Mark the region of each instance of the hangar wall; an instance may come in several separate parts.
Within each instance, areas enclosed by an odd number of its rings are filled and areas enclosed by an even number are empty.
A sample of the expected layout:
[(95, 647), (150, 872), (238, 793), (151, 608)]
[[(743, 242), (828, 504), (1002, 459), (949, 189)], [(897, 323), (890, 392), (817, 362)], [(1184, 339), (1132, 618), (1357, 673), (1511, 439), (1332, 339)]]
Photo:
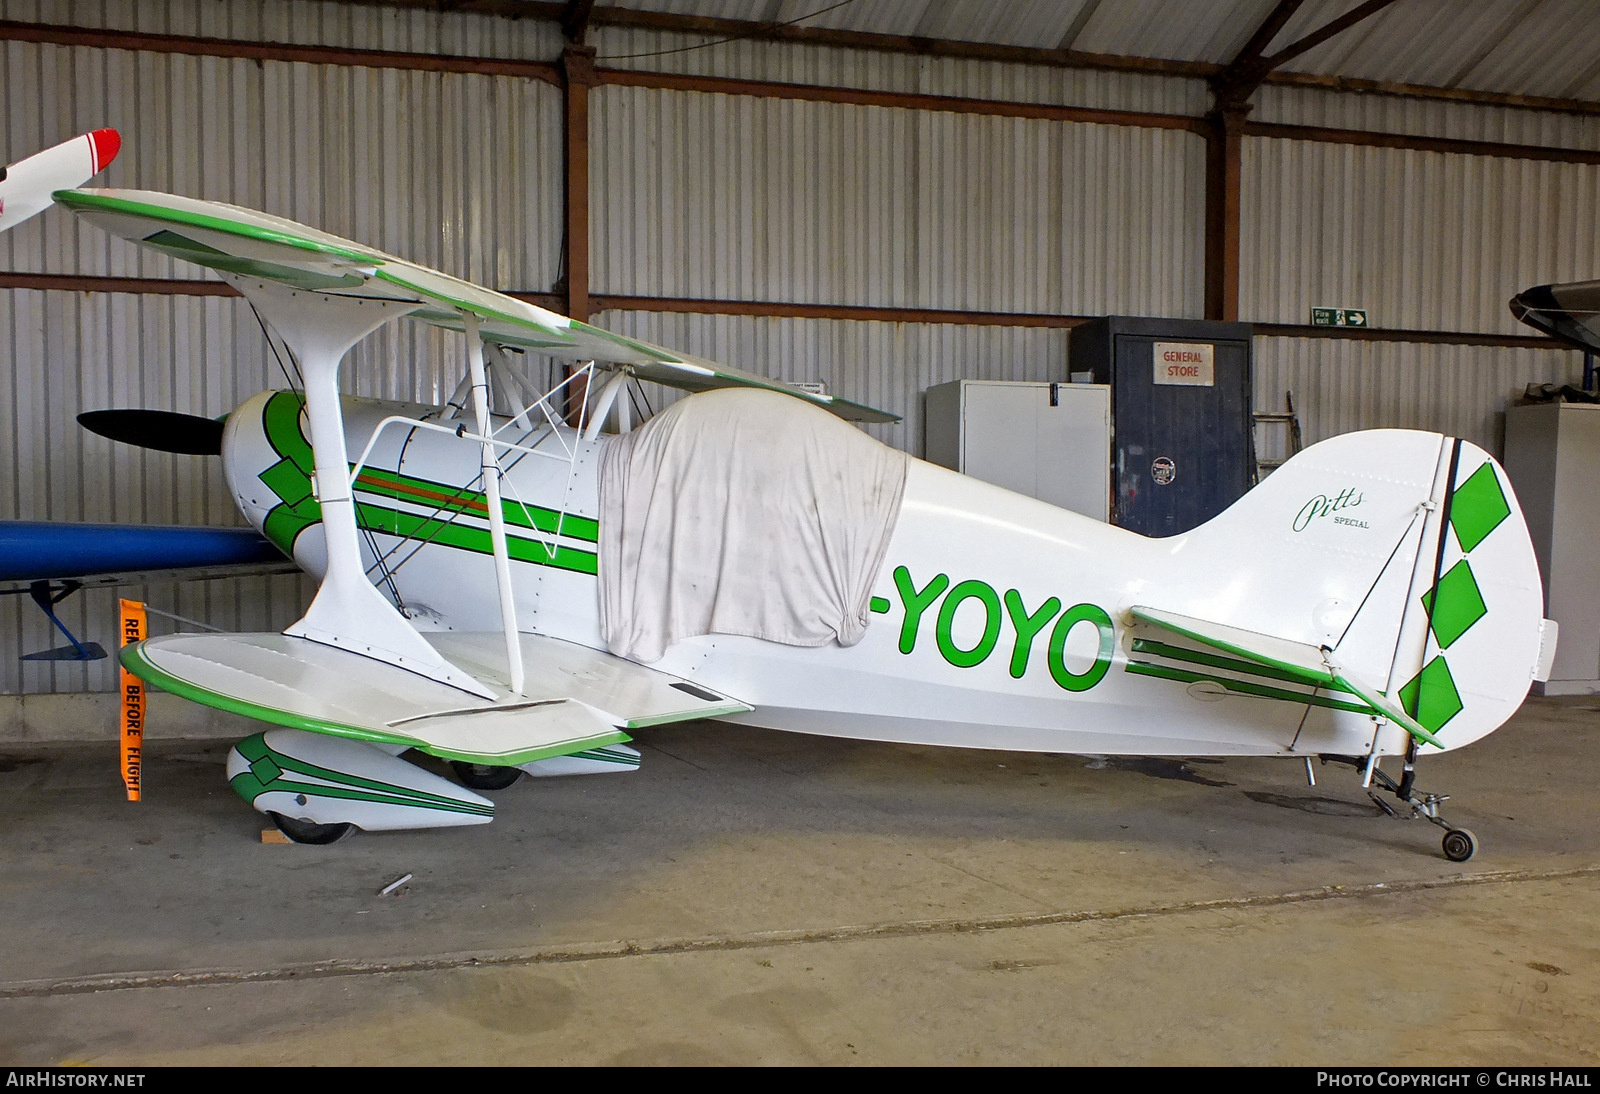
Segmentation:
[[(550, 83), (515, 77), (198, 56), (0, 41), (0, 99), (8, 160), (104, 125), (119, 129), (125, 145), (101, 184), (177, 192), (276, 212), (496, 287), (546, 289), (559, 273), (562, 228), (561, 93)], [(0, 358), (10, 363), (0, 405), (0, 519), (237, 525), (217, 460), (138, 451), (88, 434), (73, 420), (80, 410), (145, 406), (208, 416), (225, 413), (255, 391), (286, 384), (250, 309), (235, 296), (0, 289)], [(305, 20), (285, 19), (285, 9), (319, 10), (331, 41), (356, 47), (452, 51), (484, 49), (500, 19), (376, 19), (381, 15), (422, 15), (340, 5), (107, 4), (5, 3), (0, 18), (106, 24), (145, 32), (305, 38)], [(196, 279), (201, 272), (51, 212), (0, 236), (0, 271), (95, 277)], [(231, 629), (280, 629), (297, 619), (313, 587), (299, 578), (226, 579), (123, 591), (158, 608)], [(454, 389), (459, 350), (423, 329), (382, 331), (358, 349), (349, 387), (362, 394), (434, 400)], [(26, 597), (0, 596), (0, 694), (113, 690), (115, 663), (22, 662), (19, 654), (61, 644), (61, 638)], [(73, 633), (109, 646), (117, 593), (84, 591), (58, 610)], [(559, 30), (529, 21), (531, 41), (559, 52)]]
[(1600, 268), (1600, 166), (1250, 137), (1243, 147), (1241, 283), (1240, 319), (1253, 322), (1304, 323), (1312, 306), (1366, 307), (1372, 327), (1520, 335), (1529, 331), (1512, 316), (1506, 303), (1514, 293), (1536, 284), (1588, 279)]
[(564, 41), (556, 23), (537, 19), (513, 20), (468, 12), (448, 12), (312, 0), (9, 0), (0, 0), (0, 19), (68, 26), (236, 40), (477, 57), (547, 59), (560, 53)]
[[(927, 324), (624, 311), (614, 311), (600, 316), (607, 328), (665, 345), (697, 345), (715, 359), (747, 361), (755, 370), (792, 382), (825, 382), (830, 393), (905, 415), (899, 423), (865, 426), (866, 431), (889, 445), (919, 454), (922, 449), (922, 392), (932, 385), (963, 378), (1040, 381), (1064, 378), (1067, 361), (1067, 330), (993, 325)], [(656, 409), (677, 396), (652, 388), (650, 396)]]
[(1195, 116), (1209, 109), (1210, 95), (1204, 81), (1187, 78), (1152, 78), (1141, 74), (1064, 68), (961, 58), (893, 54), (830, 46), (794, 46), (736, 40), (714, 49), (685, 51), (683, 47), (705, 40), (676, 32), (600, 25), (589, 34), (601, 64), (621, 69), (874, 90)]
[(1600, 120), (1592, 115), (1570, 114), (1516, 107), (1430, 101), (1376, 94), (1338, 94), (1316, 89), (1267, 85), (1258, 90), (1250, 119), (1261, 122), (1323, 126), (1344, 129), (1567, 148), (1600, 149)]
[(1182, 131), (922, 111), (602, 85), (592, 96), (591, 180), (593, 291), (602, 294), (1080, 315), (1115, 309), (1198, 318), (1202, 308), (1204, 142)]
[[(596, 314), (606, 327), (789, 379), (825, 381), (833, 392), (907, 415), (872, 432), (894, 446), (921, 452), (921, 390), (950, 378), (1064, 379), (1067, 317), (1108, 313), (1202, 315), (1205, 141), (1190, 128), (986, 114), (983, 103), (942, 110), (602, 83), (590, 92), (591, 293), (633, 301)], [(268, 209), (503, 289), (549, 293), (563, 274), (563, 92), (530, 74), (420, 71), (375, 64), (271, 60), (0, 40), (8, 159), (103, 124), (121, 128), (127, 143), (105, 184), (166, 189)], [(1534, 283), (1595, 275), (1598, 166), (1247, 136), (1244, 145), (1240, 318), (1260, 323), (1300, 325), (1312, 303), (1367, 307), (1375, 326), (1425, 332), (1434, 340), (1360, 341), (1277, 332), (1258, 337), (1257, 405), (1274, 408), (1293, 390), (1310, 440), (1351, 429), (1393, 425), (1450, 430), (1497, 451), (1504, 403), (1524, 382), (1572, 380), (1581, 364), (1570, 351), (1487, 344), (1485, 336), (1524, 336), (1504, 308), (1509, 294)], [(0, 287), (0, 348), (16, 366), (0, 385), (0, 519), (236, 521), (212, 461), (133, 452), (81, 433), (71, 419), (78, 410), (120, 404), (216, 415), (277, 378), (251, 312), (235, 297), (196, 295), (192, 283), (130, 292)], [(771, 43), (669, 53), (703, 39), (668, 32), (596, 27), (590, 38), (606, 68), (1198, 117), (1210, 104), (1198, 80)], [(548, 63), (561, 55), (560, 31), (546, 21), (320, 2), (0, 0), (0, 20)], [(1600, 118), (1264, 87), (1253, 120), (1600, 149)], [(193, 280), (196, 273), (49, 214), (0, 239), (0, 272)], [(359, 346), (350, 386), (361, 393), (433, 401), (453, 384), (459, 348), (426, 329), (396, 329)], [(298, 613), (306, 587), (289, 578), (139, 590), (153, 605), (235, 628), (281, 627)], [(0, 693), (109, 690), (111, 666), (18, 663), (18, 653), (56, 644), (38, 612), (0, 597)], [(108, 592), (69, 601), (67, 625), (104, 641), (114, 601)], [(950, 309), (948, 322), (817, 314), (829, 308)], [(732, 301), (724, 311), (683, 312), (683, 301)]]
[[(305, 222), (499, 288), (546, 287), (556, 278), (562, 227), (561, 91), (546, 82), (510, 77), (206, 57), (10, 42), (0, 45), (8, 148), (36, 150), (101, 125), (119, 129), (125, 142), (118, 159), (97, 182), (122, 187), (162, 190), (258, 208)], [(200, 271), (62, 216), (47, 214), (0, 236), (0, 269), (88, 276), (195, 278)]]

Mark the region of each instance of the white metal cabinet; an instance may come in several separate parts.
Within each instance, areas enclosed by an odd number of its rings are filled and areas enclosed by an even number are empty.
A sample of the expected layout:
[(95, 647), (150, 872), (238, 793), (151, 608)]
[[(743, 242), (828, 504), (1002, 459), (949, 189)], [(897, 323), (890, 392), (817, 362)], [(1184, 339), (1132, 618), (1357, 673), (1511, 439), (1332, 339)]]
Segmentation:
[(1542, 686), (1542, 694), (1584, 694), (1600, 691), (1600, 554), (1595, 545), (1600, 532), (1600, 404), (1550, 403), (1508, 407), (1504, 466), (1526, 517), (1544, 585), (1546, 615), (1560, 626), (1551, 678)]
[(929, 461), (1003, 487), (1103, 521), (1109, 519), (1111, 440), (1110, 389), (1109, 385), (960, 380), (927, 388), (925, 408), (925, 456)]

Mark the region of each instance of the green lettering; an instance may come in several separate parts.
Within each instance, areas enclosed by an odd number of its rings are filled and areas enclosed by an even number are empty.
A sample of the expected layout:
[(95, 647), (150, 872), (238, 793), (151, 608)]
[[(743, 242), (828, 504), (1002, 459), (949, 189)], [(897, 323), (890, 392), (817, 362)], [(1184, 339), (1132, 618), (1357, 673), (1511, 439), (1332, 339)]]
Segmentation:
[[(994, 649), (1001, 626), (1000, 601), (993, 588), (981, 581), (969, 580), (956, 585), (945, 598), (937, 618), (936, 637), (939, 650), (946, 661), (957, 667), (972, 667), (984, 661)], [(972, 650), (962, 650), (956, 646), (951, 632), (954, 616), (961, 603), (968, 599), (978, 599), (985, 608), (986, 618), (983, 636)]]
[(1019, 679), (1024, 676), (1031, 651), (1031, 644), (1038, 633), (1061, 608), (1061, 601), (1052, 595), (1037, 612), (1031, 615), (1027, 613), (1019, 592), (1013, 588), (1005, 594), (1004, 602), (1017, 636), (1010, 662), (1010, 676)]
[(899, 642), (899, 649), (902, 654), (909, 654), (914, 650), (921, 615), (949, 586), (949, 578), (942, 573), (935, 576), (922, 591), (917, 591), (907, 568), (901, 565), (894, 570), (895, 585), (905, 609)]
[[(1048, 649), (1048, 665), (1052, 677), (1063, 689), (1074, 692), (1086, 691), (1100, 682), (1109, 670), (1115, 643), (1115, 632), (1110, 618), (1104, 610), (1094, 604), (1077, 604), (1061, 616), (1053, 629)], [(1094, 663), (1083, 674), (1074, 674), (1066, 666), (1064, 656), (1066, 641), (1073, 628), (1080, 622), (1092, 622), (1099, 630), (1099, 645)]]

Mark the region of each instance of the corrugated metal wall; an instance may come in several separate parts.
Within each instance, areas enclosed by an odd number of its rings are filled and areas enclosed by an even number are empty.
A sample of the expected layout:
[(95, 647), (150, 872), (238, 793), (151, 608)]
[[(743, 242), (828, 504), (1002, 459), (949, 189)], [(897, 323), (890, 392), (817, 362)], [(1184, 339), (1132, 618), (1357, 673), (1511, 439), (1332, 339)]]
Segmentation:
[(1494, 106), (1454, 103), (1375, 94), (1339, 94), (1313, 89), (1266, 85), (1257, 92), (1249, 121), (1316, 126), (1461, 139), (1588, 149), (1600, 149), (1600, 117)]
[(1530, 333), (1509, 314), (1507, 300), (1530, 285), (1593, 278), (1600, 272), (1600, 166), (1274, 139), (1246, 138), (1243, 153), (1240, 311), (1244, 321), (1307, 323), (1311, 306), (1366, 308), (1372, 327), (1512, 334)]
[[(214, 416), (273, 383), (263, 340), (249, 309), (238, 299), (14, 290), (0, 292), (0, 358), (8, 364), (7, 396), (0, 404), (0, 518), (121, 523), (242, 524), (228, 497), (219, 460), (144, 451), (95, 437), (78, 427), (74, 418), (81, 409), (142, 406)], [(160, 608), (238, 629), (281, 628), (296, 619), (305, 589), (296, 577), (221, 580), (125, 591)], [(0, 596), (0, 692), (107, 690), (115, 686), (115, 663), (58, 664), (18, 661), (19, 654), (65, 644), (26, 596)], [(114, 648), (116, 592), (80, 592), (62, 605), (59, 614), (76, 635)]]
[[(0, 519), (232, 526), (243, 523), (224, 486), (220, 460), (154, 452), (114, 443), (81, 430), (74, 417), (85, 408), (144, 407), (215, 417), (262, 389), (289, 386), (249, 306), (239, 298), (22, 290), (0, 291), (0, 359), (10, 363), (9, 398), (0, 405)], [(299, 618), (313, 585), (294, 577), (235, 579), (77, 593), (58, 612), (75, 635), (111, 647), (118, 594), (232, 630), (280, 629)], [(453, 390), (465, 364), (460, 339), (419, 323), (388, 326), (357, 347), (345, 369), (345, 389), (363, 396), (441, 402)], [(112, 689), (116, 682), (114, 661), (64, 664), (19, 661), (19, 654), (65, 644), (26, 596), (0, 596), (0, 693)], [(155, 619), (154, 634), (170, 625)]]
[[(741, 363), (752, 370), (793, 382), (824, 382), (830, 393), (904, 416), (899, 424), (866, 426), (867, 431), (885, 442), (920, 456), (923, 450), (922, 394), (928, 386), (956, 379), (1066, 380), (1066, 329), (943, 324), (922, 324), (610, 311), (600, 316), (606, 328), (718, 360)], [(652, 406), (661, 409), (663, 392), (651, 390)]]
[[(232, 59), (1, 42), (5, 159), (13, 160), (91, 129), (109, 125), (124, 134), (123, 151), (96, 184), (168, 191), (251, 207), (302, 221), (496, 288), (546, 290), (558, 274), (562, 226), (562, 107), (558, 88), (530, 79)], [(120, 242), (67, 216), (49, 214), (0, 237), (0, 268), (38, 272), (147, 277), (195, 277), (196, 271), (164, 256)]]
[(1125, 73), (874, 52), (833, 47), (803, 46), (746, 40), (727, 42), (711, 48), (694, 48), (710, 40), (703, 36), (634, 28), (603, 26), (592, 28), (588, 40), (596, 49), (598, 66), (790, 83), (1198, 116), (1210, 108), (1210, 96), (1204, 81)]
[(0, 0), (0, 19), (150, 33), (390, 51), (545, 60), (559, 54), (564, 41), (555, 22), (537, 19), (513, 20), (487, 15), (424, 8), (400, 8), (316, 0), (23, 0)]
[[(240, 204), (295, 218), (495, 287), (546, 290), (558, 276), (562, 243), (562, 107), (558, 88), (528, 79), (197, 57), (9, 42), (0, 44), (0, 116), (6, 121), (0, 158), (15, 159), (94, 127), (113, 126), (125, 136), (121, 156), (96, 183), (165, 190)], [(215, 460), (141, 452), (90, 436), (72, 420), (86, 408), (141, 407), (215, 416), (267, 386), (284, 386), (252, 312), (235, 298), (0, 290), (0, 352), (11, 367), (0, 402), (0, 519), (238, 525)], [(54, 210), (0, 237), (0, 268), (17, 272), (195, 278), (201, 271), (125, 244)], [(410, 325), (381, 332), (357, 349), (346, 387), (362, 394), (435, 401), (455, 386), (461, 350), (429, 329)], [(133, 591), (153, 605), (235, 629), (280, 629), (299, 615), (307, 590), (298, 578), (211, 581)], [(0, 596), (0, 692), (106, 690), (116, 686), (113, 662), (61, 665), (18, 661), (19, 653), (62, 644), (27, 597)], [(251, 24), (250, 11), (208, 3), (174, 6), (171, 20), (135, 18), (163, 5), (106, 5), (108, 24), (160, 32), (250, 36), (236, 25), (216, 26), (213, 13), (226, 9), (236, 23)], [(60, 610), (73, 632), (111, 647), (116, 593), (74, 595)], [(347, 34), (351, 45), (389, 48), (476, 49), (446, 34), (394, 40)], [(354, 25), (364, 9), (342, 5), (261, 5), (256, 25), (268, 36), (287, 8), (343, 15)], [(12, 5), (0, 9), (0, 16), (21, 18), (20, 6), (64, 22), (84, 19), (85, 5)]]
[[(602, 86), (592, 94), (592, 292), (826, 304), (1079, 314), (1201, 315), (1205, 146), (1194, 134), (1170, 131)], [(0, 42), (0, 154), (11, 159), (102, 124), (121, 128), (128, 143), (105, 184), (175, 190), (285, 214), (498, 288), (548, 290), (561, 272), (561, 93), (538, 80), (185, 56)], [(1245, 143), (1242, 304), (1246, 320), (1303, 323), (1313, 303), (1365, 307), (1379, 326), (1523, 333), (1504, 309), (1510, 293), (1539, 282), (1600, 275), (1600, 168), (1249, 138)], [(237, 299), (0, 291), (0, 349), (14, 365), (0, 395), (0, 518), (236, 523), (214, 461), (134, 452), (83, 434), (71, 420), (82, 408), (141, 406), (215, 415), (279, 377), (249, 309)], [(606, 327), (787, 379), (824, 381), (832, 392), (906, 415), (872, 433), (920, 454), (922, 391), (947, 379), (1064, 379), (1067, 333), (1059, 329), (611, 312), (596, 317)], [(1258, 338), (1257, 403), (1274, 409), (1293, 390), (1310, 441), (1349, 429), (1394, 425), (1449, 430), (1497, 450), (1504, 401), (1526, 382), (1572, 380), (1580, 364), (1571, 352), (1316, 339)], [(592, 31), (600, 66), (1192, 115), (1210, 107), (1205, 85), (1193, 80), (752, 42), (678, 52), (696, 36), (606, 27)], [(371, 49), (554, 60), (562, 42), (553, 22), (305, 0), (0, 0), (0, 19)], [(1600, 148), (1600, 121), (1531, 112), (1266, 87), (1252, 119)], [(127, 247), (54, 212), (0, 239), (0, 269), (51, 273), (196, 277), (196, 271)], [(363, 394), (434, 401), (455, 384), (461, 347), (429, 329), (401, 326), (358, 346), (347, 386)], [(144, 590), (154, 605), (237, 628), (280, 627), (296, 616), (308, 589), (292, 578)], [(111, 666), (22, 666), (16, 654), (57, 643), (37, 611), (0, 597), (0, 692), (110, 688)], [(109, 645), (112, 593), (69, 601), (68, 624)]]
[(1127, 313), (1198, 317), (1203, 307), (1204, 142), (1182, 131), (953, 114), (611, 86), (598, 89), (592, 100), (591, 198), (595, 293), (1064, 314)]
[(1329, 338), (1258, 337), (1255, 341), (1255, 400), (1258, 411), (1282, 411), (1286, 393), (1292, 393), (1307, 445), (1349, 431), (1377, 428), (1408, 428), (1442, 432), (1465, 438), (1496, 454), (1502, 450), (1505, 406), (1531, 383), (1573, 383), (1581, 373), (1582, 359), (1578, 351), (1365, 341)]

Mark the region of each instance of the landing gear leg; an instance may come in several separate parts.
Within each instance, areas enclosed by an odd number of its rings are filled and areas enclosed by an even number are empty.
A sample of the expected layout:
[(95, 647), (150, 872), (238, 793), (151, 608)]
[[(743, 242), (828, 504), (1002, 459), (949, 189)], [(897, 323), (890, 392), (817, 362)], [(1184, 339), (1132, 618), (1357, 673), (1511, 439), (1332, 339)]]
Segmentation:
[(1439, 806), (1448, 799), (1449, 795), (1422, 794), (1415, 790), (1415, 740), (1406, 752), (1402, 778), (1398, 783), (1374, 764), (1371, 770), (1372, 777), (1383, 789), (1392, 793), (1409, 813), (1403, 814), (1387, 802), (1374, 789), (1367, 790), (1371, 799), (1390, 816), (1403, 816), (1407, 820), (1421, 817), (1446, 830), (1442, 843), (1443, 855), (1452, 862), (1464, 862), (1472, 858), (1477, 849), (1477, 839), (1470, 830), (1453, 826), (1440, 815)]

